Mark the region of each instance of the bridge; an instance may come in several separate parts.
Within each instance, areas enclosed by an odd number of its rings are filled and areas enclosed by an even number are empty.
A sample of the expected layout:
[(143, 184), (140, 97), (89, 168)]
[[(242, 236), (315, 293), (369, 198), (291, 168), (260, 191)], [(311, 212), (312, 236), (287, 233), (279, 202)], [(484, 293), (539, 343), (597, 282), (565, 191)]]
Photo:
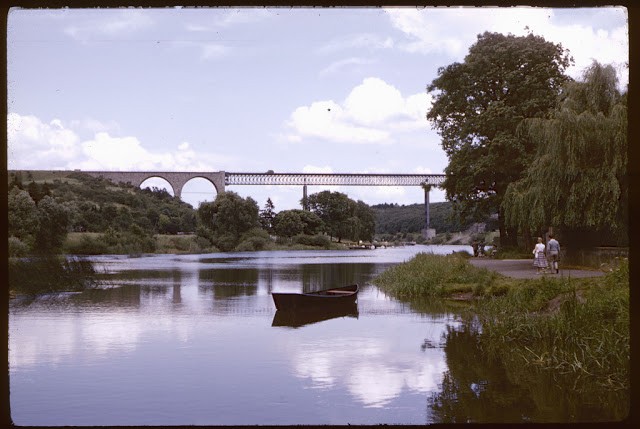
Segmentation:
[(389, 174), (347, 173), (276, 173), (272, 171), (264, 173), (244, 173), (220, 171), (216, 172), (181, 172), (159, 171), (93, 171), (75, 170), (73, 171), (52, 171), (52, 173), (63, 175), (79, 172), (98, 178), (102, 177), (115, 183), (126, 183), (138, 187), (146, 180), (152, 178), (161, 178), (167, 181), (174, 191), (174, 195), (180, 198), (184, 185), (189, 181), (196, 178), (202, 178), (208, 180), (214, 187), (217, 193), (225, 192), (226, 186), (251, 185), (294, 185), (303, 186), (303, 202), (307, 199), (307, 185), (342, 186), (422, 186), (425, 191), (425, 229), (429, 231), (429, 191), (432, 186), (442, 186), (446, 176), (442, 174)]

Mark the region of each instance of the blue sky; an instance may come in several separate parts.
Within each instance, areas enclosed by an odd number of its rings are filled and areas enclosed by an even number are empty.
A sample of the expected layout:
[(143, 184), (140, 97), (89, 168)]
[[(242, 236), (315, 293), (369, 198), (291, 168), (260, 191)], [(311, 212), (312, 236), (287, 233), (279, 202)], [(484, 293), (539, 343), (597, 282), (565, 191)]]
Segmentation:
[[(424, 117), (432, 101), (425, 88), (437, 75), (438, 68), (462, 61), (479, 33), (487, 31), (525, 35), (528, 30), (568, 49), (576, 62), (568, 73), (577, 79), (593, 59), (616, 67), (622, 90), (628, 83), (628, 25), (625, 7), (557, 9), (531, 8), (397, 8), (310, 9), (270, 8), (63, 9), (35, 10), (11, 9), (7, 24), (8, 134), (8, 169), (220, 171), (243, 172), (442, 173), (448, 162), (437, 134)], [(371, 205), (385, 202), (402, 204), (423, 203), (424, 194), (420, 187), (309, 187), (309, 194), (327, 189), (342, 192)], [(261, 208), (270, 196), (277, 211), (298, 207), (303, 189), (291, 186), (232, 186), (227, 189), (255, 199)], [(183, 199), (192, 204), (216, 198), (212, 185), (196, 179), (183, 188)], [(433, 190), (430, 201), (444, 201), (444, 192)], [(145, 184), (163, 187), (162, 181), (152, 180)]]

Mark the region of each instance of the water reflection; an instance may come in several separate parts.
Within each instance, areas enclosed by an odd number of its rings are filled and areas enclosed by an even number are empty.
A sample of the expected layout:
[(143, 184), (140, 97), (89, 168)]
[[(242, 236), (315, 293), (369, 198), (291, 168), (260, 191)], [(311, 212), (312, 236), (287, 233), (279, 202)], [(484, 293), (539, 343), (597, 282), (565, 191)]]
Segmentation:
[(358, 318), (358, 313), (357, 302), (345, 304), (329, 306), (325, 306), (318, 308), (311, 308), (291, 311), (277, 310), (272, 321), (272, 326), (277, 327), (287, 327), (298, 328), (307, 325), (317, 323), (323, 321), (341, 317), (347, 317)]
[(444, 339), (448, 370), (444, 375), (440, 391), (430, 395), (428, 402), (436, 421), (444, 423), (520, 423), (524, 422), (557, 423), (617, 421), (626, 417), (629, 409), (628, 397), (625, 393), (605, 392), (595, 386), (592, 392), (574, 389), (571, 382), (560, 382), (556, 374), (540, 370), (533, 365), (523, 365), (524, 361), (507, 350), (490, 353), (479, 346), (477, 327), (466, 324), (457, 328), (449, 327)]
[[(368, 282), (388, 266), (405, 260), (424, 248), (409, 249), (338, 252), (259, 252), (231, 255), (170, 255), (130, 259), (101, 257), (111, 276), (106, 289), (11, 301), (9, 349), (12, 416), (22, 425), (176, 425), (415, 424), (457, 422), (579, 421), (618, 413), (600, 413), (604, 408), (615, 408), (615, 397), (601, 399), (601, 395), (552, 390), (553, 379), (506, 359), (507, 353), (490, 355), (479, 347), (476, 332), (461, 323), (457, 308), (433, 299), (410, 305), (393, 300)], [(271, 293), (276, 291), (301, 293), (354, 283), (361, 285), (357, 304), (342, 312), (326, 310), (317, 314), (284, 314), (276, 312)]]
[(325, 390), (346, 387), (351, 397), (366, 408), (384, 409), (407, 395), (426, 393), (436, 389), (446, 368), (444, 357), (441, 350), (434, 350), (422, 355), (415, 349), (407, 347), (406, 338), (399, 334), (394, 339), (347, 334), (341, 337), (302, 342), (295, 350), (292, 356), (295, 373), (299, 378), (309, 380), (311, 388)]

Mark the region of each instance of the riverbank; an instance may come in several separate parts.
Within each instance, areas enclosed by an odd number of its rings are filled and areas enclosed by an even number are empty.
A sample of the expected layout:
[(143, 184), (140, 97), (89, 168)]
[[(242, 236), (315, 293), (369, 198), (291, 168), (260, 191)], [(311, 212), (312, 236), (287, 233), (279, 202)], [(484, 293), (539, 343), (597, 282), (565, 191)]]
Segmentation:
[(440, 256), (420, 254), (405, 263), (392, 267), (373, 280), (376, 285), (391, 295), (410, 304), (426, 299), (465, 300), (469, 303), (465, 317), (469, 324), (477, 330), (482, 347), (508, 357), (515, 365), (531, 365), (558, 378), (569, 379), (574, 386), (587, 392), (594, 386), (628, 395), (630, 366), (629, 286), (628, 259), (620, 259), (607, 273), (590, 270), (562, 269), (560, 274), (536, 274), (530, 260), (496, 260), (484, 258), (467, 258), (457, 255)]

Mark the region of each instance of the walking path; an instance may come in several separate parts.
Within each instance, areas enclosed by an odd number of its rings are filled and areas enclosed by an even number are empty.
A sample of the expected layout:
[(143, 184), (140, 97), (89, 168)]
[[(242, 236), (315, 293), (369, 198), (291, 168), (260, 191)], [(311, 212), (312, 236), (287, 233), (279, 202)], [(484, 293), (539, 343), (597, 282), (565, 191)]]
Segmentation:
[(477, 267), (492, 270), (509, 277), (516, 278), (527, 279), (538, 278), (542, 276), (555, 277), (570, 277), (574, 278), (595, 277), (604, 275), (603, 271), (598, 271), (571, 269), (563, 269), (561, 263), (559, 269), (559, 274), (548, 272), (545, 274), (537, 274), (537, 270), (533, 265), (533, 259), (504, 259), (506, 260), (487, 258), (471, 258), (470, 263)]

